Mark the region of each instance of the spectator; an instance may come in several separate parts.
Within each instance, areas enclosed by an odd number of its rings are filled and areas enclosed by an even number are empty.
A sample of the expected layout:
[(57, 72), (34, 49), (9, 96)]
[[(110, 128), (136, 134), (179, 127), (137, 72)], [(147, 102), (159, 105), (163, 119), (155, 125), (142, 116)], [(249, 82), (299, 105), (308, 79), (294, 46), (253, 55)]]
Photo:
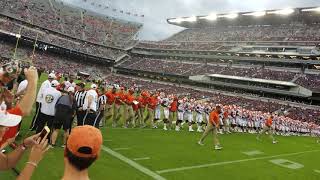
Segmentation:
[(99, 157), (102, 144), (102, 135), (100, 131), (94, 127), (87, 125), (79, 126), (74, 128), (71, 133), (69, 137), (65, 148), (64, 159), (65, 165), (64, 174), (62, 179), (65, 180), (89, 179), (88, 169)]

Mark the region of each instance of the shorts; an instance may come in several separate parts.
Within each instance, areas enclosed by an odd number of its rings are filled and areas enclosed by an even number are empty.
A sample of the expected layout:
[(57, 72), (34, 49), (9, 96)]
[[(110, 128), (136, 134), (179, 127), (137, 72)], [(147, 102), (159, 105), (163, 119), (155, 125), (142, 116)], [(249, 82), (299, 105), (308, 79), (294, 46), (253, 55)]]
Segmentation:
[(39, 114), (39, 120), (38, 118), (37, 124), (36, 133), (40, 133), (45, 126), (47, 125), (50, 129), (53, 129), (53, 126), (54, 116), (47, 115), (42, 113)]
[(67, 106), (62, 105), (58, 105), (56, 109), (56, 112), (55, 117), (53, 123), (54, 130), (55, 129), (61, 129), (62, 125), (63, 126), (63, 130), (67, 130), (71, 128), (73, 117), (72, 118), (73, 113), (71, 109)]

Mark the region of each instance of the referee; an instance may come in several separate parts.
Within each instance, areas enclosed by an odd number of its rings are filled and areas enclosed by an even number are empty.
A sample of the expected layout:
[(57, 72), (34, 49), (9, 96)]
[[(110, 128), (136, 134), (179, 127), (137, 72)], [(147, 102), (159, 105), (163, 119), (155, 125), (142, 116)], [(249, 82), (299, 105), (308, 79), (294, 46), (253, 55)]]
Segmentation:
[(94, 126), (97, 128), (99, 128), (100, 124), (104, 124), (102, 123), (104, 122), (100, 123), (102, 118), (104, 117), (105, 110), (107, 102), (107, 96), (105, 94), (105, 90), (104, 88), (100, 88), (98, 95), (99, 95), (98, 100), (97, 107), (98, 113), (95, 121), (93, 125)]
[(77, 109), (76, 111), (77, 121), (77, 126), (82, 126), (84, 124), (83, 120), (86, 113), (86, 112), (83, 108), (84, 101), (86, 97), (87, 91), (86, 93), (85, 88), (84, 90), (85, 84), (82, 82), (81, 82), (77, 84), (77, 90), (75, 94), (76, 105)]

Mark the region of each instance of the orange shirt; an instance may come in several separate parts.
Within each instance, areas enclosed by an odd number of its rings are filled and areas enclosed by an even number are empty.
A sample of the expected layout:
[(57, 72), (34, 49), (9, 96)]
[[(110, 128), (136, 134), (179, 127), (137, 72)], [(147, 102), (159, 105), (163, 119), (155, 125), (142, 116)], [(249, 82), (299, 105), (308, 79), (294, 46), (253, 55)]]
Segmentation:
[(155, 110), (158, 102), (158, 98), (154, 96), (152, 96), (148, 98), (148, 106), (149, 108), (154, 110), (154, 108)]
[(209, 119), (212, 124), (216, 123), (214, 124), (219, 125), (219, 115), (216, 111), (212, 111), (210, 114)]
[(124, 92), (120, 91), (121, 92), (117, 92), (115, 95), (116, 98), (115, 103), (118, 105), (122, 105), (122, 101), (124, 101), (126, 96), (125, 96)]
[(139, 102), (138, 107), (140, 108), (144, 108), (145, 106), (144, 102), (144, 98), (142, 96), (138, 96), (136, 99), (136, 101), (138, 101)]
[(266, 122), (266, 126), (270, 126), (268, 127), (272, 126), (273, 119), (270, 117), (269, 117)]
[(126, 96), (126, 102), (128, 105), (132, 105), (134, 100), (135, 100), (134, 96), (128, 93)]
[(178, 102), (179, 101), (175, 100), (171, 103), (169, 111), (170, 110), (172, 112), (176, 112), (177, 110)]
[(110, 106), (111, 105), (114, 103), (115, 99), (115, 94), (112, 93), (112, 91), (109, 91), (105, 94), (107, 98), (107, 102)]

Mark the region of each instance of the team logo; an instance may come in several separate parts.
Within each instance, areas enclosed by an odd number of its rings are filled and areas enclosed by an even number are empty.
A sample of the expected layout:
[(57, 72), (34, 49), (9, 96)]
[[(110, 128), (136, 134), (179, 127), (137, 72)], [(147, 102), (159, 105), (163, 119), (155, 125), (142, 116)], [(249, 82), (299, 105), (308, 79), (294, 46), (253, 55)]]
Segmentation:
[(45, 99), (46, 103), (52, 103), (54, 101), (54, 97), (51, 95), (46, 95)]

